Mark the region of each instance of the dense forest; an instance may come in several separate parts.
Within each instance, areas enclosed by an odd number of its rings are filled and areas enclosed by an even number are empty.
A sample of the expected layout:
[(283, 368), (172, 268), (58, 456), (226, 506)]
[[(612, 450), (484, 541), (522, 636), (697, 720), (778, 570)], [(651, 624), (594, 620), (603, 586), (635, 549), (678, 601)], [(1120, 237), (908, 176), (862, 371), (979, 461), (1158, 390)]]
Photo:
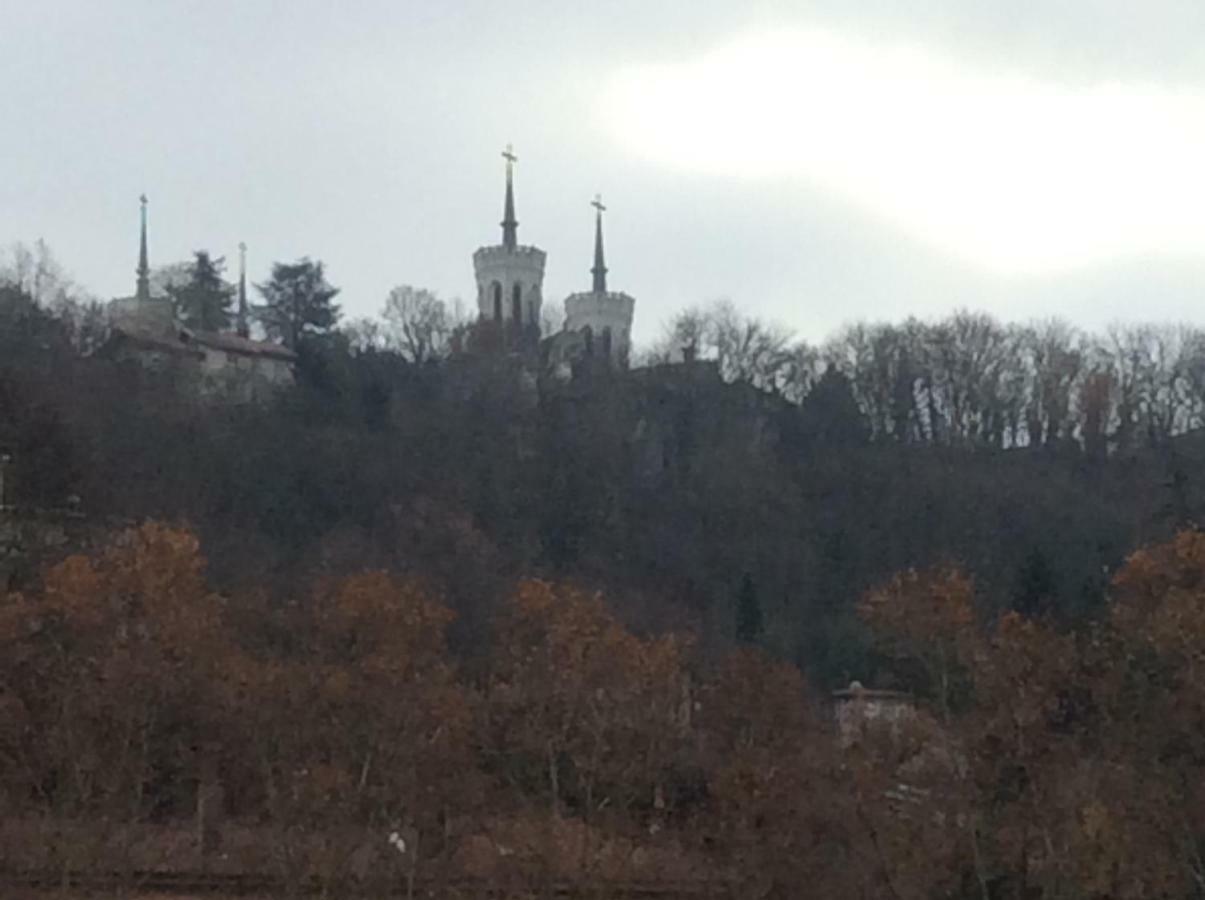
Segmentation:
[(409, 885), (440, 892), (471, 878), (525, 897), (568, 885), (601, 897), (632, 881), (714, 896), (794, 898), (801, 889), (840, 898), (1200, 897), (1204, 834), (1201, 659), (1205, 651), (1205, 540), (1193, 531), (1132, 556), (1113, 581), (1108, 613), (1079, 630), (1015, 613), (984, 617), (971, 578), (950, 567), (904, 573), (868, 593), (855, 609), (889, 667), (911, 682), (916, 700), (893, 716), (869, 716), (858, 687), (846, 694), (853, 714), (837, 720), (795, 667), (747, 646), (711, 654), (682, 632), (643, 637), (624, 627), (599, 595), (559, 582), (523, 578), (497, 601), (487, 650), (470, 665), (445, 643), (454, 614), (425, 582), (380, 571), (315, 579), (284, 594), (215, 591), (194, 535), (154, 523), (111, 535), (104, 545), (48, 569), (37, 586), (0, 601), (0, 864), (6, 869), (126, 872), (129, 887), (150, 867), (275, 873), (285, 894), (307, 886), (333, 897)]
[[(969, 312), (931, 323), (854, 325), (814, 348), (723, 303), (682, 312), (630, 371), (585, 370), (568, 382), (543, 377), (534, 359), (498, 351), (433, 293), (398, 287), (378, 320), (343, 323), (319, 263), (276, 266), (258, 311), (263, 327), (297, 350), (297, 385), (264, 404), (227, 405), (193, 393), (178, 372), (108, 358), (103, 310), (71, 294), (43, 263), (10, 272), (0, 292), (0, 429), (6, 522), (71, 521), (74, 545), (45, 552), (26, 542), (0, 602), (0, 797), (9, 812), (0, 844), (7, 859), (87, 865), (134, 848), (134, 826), (166, 827), (206, 809), (229, 848), (243, 832), (248, 865), (348, 879), (366, 832), (395, 838), (373, 851), (371, 870), (516, 876), (737, 880), (786, 897), (801, 882), (833, 896), (1190, 896), (1205, 883), (1200, 793), (1205, 548), (1192, 525), (1203, 513), (1205, 334), (1184, 327), (1120, 327), (1101, 337), (1056, 322), (1008, 326)], [(853, 735), (834, 728), (829, 693), (855, 679), (914, 698), (894, 727)], [(219, 323), (231, 304), (219, 261), (201, 255), (169, 289), (182, 315)], [(271, 302), (299, 283), (311, 291), (287, 318)], [(107, 821), (89, 837), (44, 829)]]
[[(1130, 551), (1198, 520), (1205, 498), (1198, 464), (1205, 450), (1197, 431), (1205, 416), (1205, 334), (1185, 327), (1133, 326), (1094, 336), (1058, 322), (1008, 326), (969, 312), (935, 322), (851, 326), (816, 348), (722, 303), (678, 314), (631, 372), (594, 371), (568, 384), (533, 378), (529, 364), (500, 352), (472, 352), (471, 326), (430, 292), (398, 287), (378, 320), (341, 323), (319, 263), (275, 267), (275, 277), (315, 276), (310, 317), (296, 326), (297, 387), (252, 408), (199, 402), (166, 371), (149, 372), (105, 358), (103, 311), (75, 299), (44, 251), (14, 270), (0, 293), (0, 440), (10, 457), (8, 494), (21, 507), (60, 508), (70, 499), (95, 522), (165, 519), (199, 534), (218, 586), (284, 588), (312, 577), (379, 568), (429, 579), (457, 613), (452, 646), (470, 656), (482, 648), (497, 599), (521, 576), (566, 579), (608, 591), (625, 622), (642, 631), (689, 627), (711, 648), (744, 639), (797, 664), (822, 686), (888, 678), (852, 609), (867, 589), (898, 571), (942, 563), (961, 565), (976, 578), (987, 613), (1015, 610), (1083, 623), (1102, 611), (1108, 579)], [(194, 264), (166, 268), (168, 292), (193, 304), (180, 314), (219, 319), (231, 301), (217, 262), (200, 252)]]

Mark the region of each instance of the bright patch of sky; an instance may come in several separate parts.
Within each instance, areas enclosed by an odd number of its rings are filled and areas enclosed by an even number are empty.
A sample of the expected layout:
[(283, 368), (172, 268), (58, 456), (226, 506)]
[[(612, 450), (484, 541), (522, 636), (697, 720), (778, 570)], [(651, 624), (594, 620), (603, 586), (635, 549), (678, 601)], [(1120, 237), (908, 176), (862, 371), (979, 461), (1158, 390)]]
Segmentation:
[(828, 31), (802, 30), (743, 37), (688, 61), (629, 65), (615, 74), (604, 90), (599, 111), (605, 129), (631, 153), (673, 169), (686, 168), (708, 174), (763, 179), (799, 179), (840, 195), (938, 249), (997, 272), (1026, 275), (1075, 269), (1126, 256), (1197, 255), (1205, 248), (1205, 95), (1163, 85), (1112, 81), (1090, 84), (1044, 81), (1016, 72), (974, 67), (913, 47), (856, 40)]

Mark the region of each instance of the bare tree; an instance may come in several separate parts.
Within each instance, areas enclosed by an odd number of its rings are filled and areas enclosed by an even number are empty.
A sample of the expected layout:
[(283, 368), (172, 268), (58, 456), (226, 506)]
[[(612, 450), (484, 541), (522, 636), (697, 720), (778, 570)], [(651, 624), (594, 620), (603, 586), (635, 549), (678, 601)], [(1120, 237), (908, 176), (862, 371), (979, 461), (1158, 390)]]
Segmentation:
[(453, 301), (452, 309), (433, 291), (408, 285), (399, 285), (389, 292), (382, 314), (384, 324), (383, 333), (386, 345), (397, 351), (414, 363), (422, 363), (445, 356), (449, 351), (452, 336), (464, 317), (458, 301)]
[(730, 300), (719, 300), (707, 306), (689, 308), (679, 313), (663, 326), (662, 336), (646, 354), (648, 363), (664, 363), (680, 360), (688, 356), (714, 361), (726, 382), (745, 381), (763, 390), (777, 392), (797, 401), (805, 394), (816, 376), (817, 356), (805, 343), (793, 341), (790, 332), (775, 324), (742, 314)]

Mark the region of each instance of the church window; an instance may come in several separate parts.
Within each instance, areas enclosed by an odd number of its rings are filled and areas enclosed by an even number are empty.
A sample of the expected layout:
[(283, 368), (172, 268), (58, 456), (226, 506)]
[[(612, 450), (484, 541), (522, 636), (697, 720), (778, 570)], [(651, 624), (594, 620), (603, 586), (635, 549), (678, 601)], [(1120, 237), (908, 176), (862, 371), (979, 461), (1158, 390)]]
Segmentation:
[(502, 303), (502, 285), (495, 280), (492, 284), (493, 305), (494, 321), (501, 321), (503, 312)]
[(592, 357), (594, 352), (593, 333), (591, 326), (586, 326), (583, 331), (584, 335), (585, 355), (588, 357)]
[(612, 347), (612, 333), (610, 327), (604, 327), (602, 334), (602, 355), (608, 359), (611, 357)]
[(522, 289), (521, 284), (517, 283), (513, 286), (512, 303), (512, 318), (517, 326), (522, 323)]

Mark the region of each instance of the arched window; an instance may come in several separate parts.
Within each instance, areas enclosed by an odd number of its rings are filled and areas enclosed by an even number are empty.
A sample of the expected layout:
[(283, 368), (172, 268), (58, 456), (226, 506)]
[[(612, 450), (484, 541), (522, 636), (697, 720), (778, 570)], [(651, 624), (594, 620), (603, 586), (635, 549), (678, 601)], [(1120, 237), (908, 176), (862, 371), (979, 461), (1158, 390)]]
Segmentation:
[(520, 283), (515, 283), (513, 287), (512, 298), (512, 318), (515, 325), (517, 326), (521, 325), (523, 320), (522, 311), (522, 287)]
[(503, 301), (502, 297), (503, 293), (502, 285), (497, 280), (492, 283), (493, 312), (495, 321), (501, 321), (503, 314)]
[(587, 326), (583, 329), (584, 337), (585, 353), (587, 357), (592, 357), (594, 352), (593, 333), (591, 326)]
[(603, 328), (602, 335), (602, 355), (609, 360), (612, 353), (612, 334), (610, 326)]

